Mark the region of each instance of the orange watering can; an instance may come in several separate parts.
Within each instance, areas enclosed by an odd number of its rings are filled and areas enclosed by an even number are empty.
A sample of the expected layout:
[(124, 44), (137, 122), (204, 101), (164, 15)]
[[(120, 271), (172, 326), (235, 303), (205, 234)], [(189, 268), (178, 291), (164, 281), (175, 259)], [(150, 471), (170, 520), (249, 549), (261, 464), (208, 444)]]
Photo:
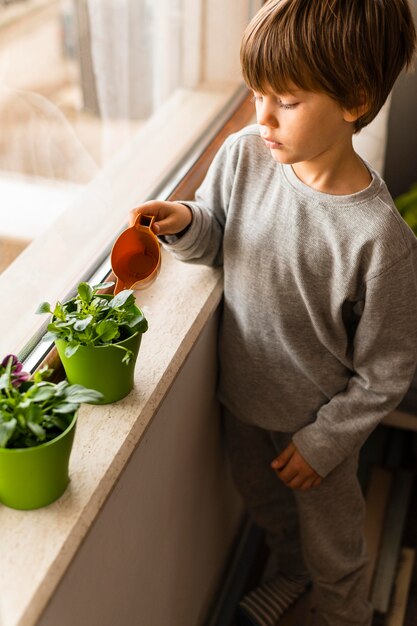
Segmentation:
[(111, 254), (111, 267), (117, 279), (114, 295), (125, 289), (144, 289), (154, 282), (160, 270), (161, 257), (159, 241), (151, 229), (155, 217), (139, 214), (136, 219), (134, 225), (123, 231), (114, 243)]

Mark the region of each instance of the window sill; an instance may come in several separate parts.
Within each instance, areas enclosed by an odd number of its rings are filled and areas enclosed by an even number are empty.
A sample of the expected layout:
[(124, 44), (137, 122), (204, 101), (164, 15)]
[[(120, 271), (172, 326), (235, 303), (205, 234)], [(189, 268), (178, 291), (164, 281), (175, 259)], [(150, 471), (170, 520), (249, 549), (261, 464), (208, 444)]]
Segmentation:
[(33, 511), (16, 511), (0, 505), (0, 526), (2, 530), (2, 551), (0, 573), (0, 586), (3, 592), (0, 608), (1, 626), (31, 626), (35, 625), (139, 442), (143, 437), (188, 355), (219, 303), (222, 295), (222, 271), (199, 266), (183, 264), (164, 251), (161, 272), (155, 284), (139, 295), (138, 302), (145, 310), (150, 322), (150, 328), (143, 337), (135, 372), (135, 388), (127, 397), (118, 403), (100, 406), (83, 405), (80, 410), (75, 442), (71, 458), (70, 469), (71, 482), (63, 496), (49, 507)]

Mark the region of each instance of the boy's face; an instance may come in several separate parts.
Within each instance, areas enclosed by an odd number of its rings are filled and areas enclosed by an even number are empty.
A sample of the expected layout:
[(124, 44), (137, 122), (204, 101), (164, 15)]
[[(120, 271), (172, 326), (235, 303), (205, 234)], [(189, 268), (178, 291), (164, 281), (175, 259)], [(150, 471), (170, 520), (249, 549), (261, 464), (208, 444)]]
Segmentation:
[(301, 90), (294, 87), (289, 93), (278, 95), (270, 91), (263, 93), (254, 92), (257, 120), (260, 127), (260, 133), (274, 160), (284, 164), (306, 163), (319, 165), (328, 162), (328, 158), (338, 157), (346, 149), (351, 149), (352, 141), (354, 115), (344, 109), (334, 100), (325, 94)]

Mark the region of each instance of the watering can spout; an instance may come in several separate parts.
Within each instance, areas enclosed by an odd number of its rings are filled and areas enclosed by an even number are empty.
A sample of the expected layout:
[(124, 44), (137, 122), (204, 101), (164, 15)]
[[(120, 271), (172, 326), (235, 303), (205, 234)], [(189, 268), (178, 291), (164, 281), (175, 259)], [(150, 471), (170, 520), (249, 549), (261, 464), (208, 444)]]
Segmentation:
[(116, 284), (114, 290), (114, 295), (115, 295), (124, 290), (128, 288), (118, 277), (116, 280)]

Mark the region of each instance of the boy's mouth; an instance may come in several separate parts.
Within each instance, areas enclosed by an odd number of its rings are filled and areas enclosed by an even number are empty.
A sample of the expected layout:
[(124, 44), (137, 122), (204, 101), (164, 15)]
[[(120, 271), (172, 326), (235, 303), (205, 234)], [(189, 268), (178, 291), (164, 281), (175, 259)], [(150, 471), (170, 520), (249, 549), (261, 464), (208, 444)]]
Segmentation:
[(283, 144), (275, 141), (264, 138), (263, 139), (266, 145), (269, 149), (279, 149), (283, 147)]

